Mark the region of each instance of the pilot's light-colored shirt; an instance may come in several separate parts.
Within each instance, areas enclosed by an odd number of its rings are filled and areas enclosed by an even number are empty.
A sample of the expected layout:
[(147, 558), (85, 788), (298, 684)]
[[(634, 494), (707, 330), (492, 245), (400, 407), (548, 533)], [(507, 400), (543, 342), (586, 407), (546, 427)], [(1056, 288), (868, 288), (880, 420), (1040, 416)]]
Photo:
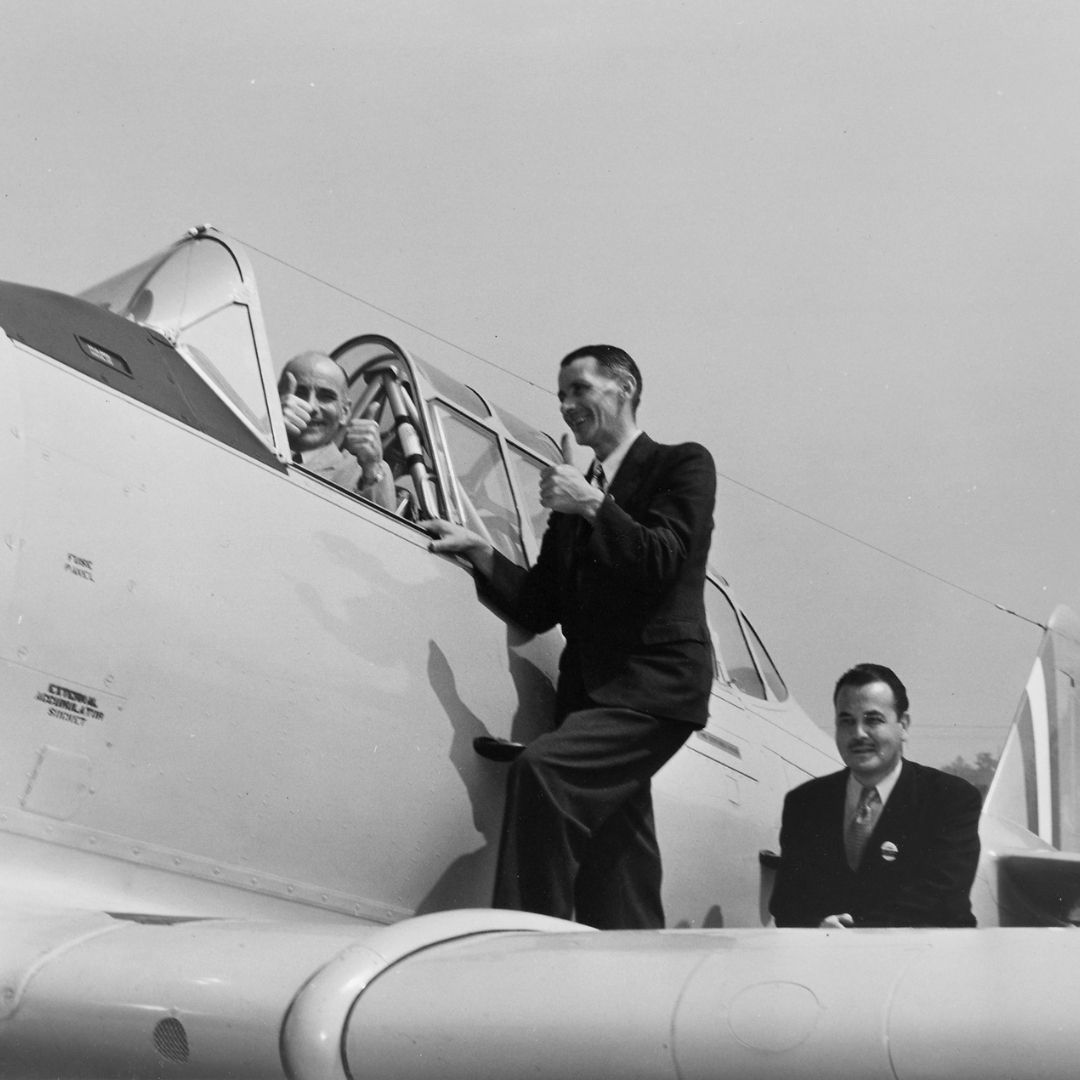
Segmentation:
[(357, 491), (362, 481), (362, 469), (356, 458), (350, 453), (338, 447), (333, 441), (322, 446), (300, 452), (300, 463), (307, 469), (339, 486), (351, 491)]

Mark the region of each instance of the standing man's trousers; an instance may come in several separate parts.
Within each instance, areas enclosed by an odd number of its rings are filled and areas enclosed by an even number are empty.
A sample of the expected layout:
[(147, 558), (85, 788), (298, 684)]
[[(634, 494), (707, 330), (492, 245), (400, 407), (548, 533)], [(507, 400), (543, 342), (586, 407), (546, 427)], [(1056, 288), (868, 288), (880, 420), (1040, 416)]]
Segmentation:
[(559, 727), (535, 739), (510, 766), (493, 903), (495, 907), (526, 910), (578, 921), (602, 929), (662, 928), (661, 863), (654, 827), (650, 779), (691, 735), (692, 725), (621, 708), (585, 707), (568, 712)]

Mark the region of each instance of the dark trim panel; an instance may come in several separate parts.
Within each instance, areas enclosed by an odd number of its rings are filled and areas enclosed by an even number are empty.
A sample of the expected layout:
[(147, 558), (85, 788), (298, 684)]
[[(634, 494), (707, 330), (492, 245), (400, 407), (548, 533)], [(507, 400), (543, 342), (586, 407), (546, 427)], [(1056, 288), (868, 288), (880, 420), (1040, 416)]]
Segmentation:
[(0, 282), (0, 322), (8, 336), (106, 385), (110, 390), (141, 402), (261, 462), (283, 471), (285, 467), (262, 441), (242, 423), (168, 342), (155, 332), (74, 297), (29, 286)]

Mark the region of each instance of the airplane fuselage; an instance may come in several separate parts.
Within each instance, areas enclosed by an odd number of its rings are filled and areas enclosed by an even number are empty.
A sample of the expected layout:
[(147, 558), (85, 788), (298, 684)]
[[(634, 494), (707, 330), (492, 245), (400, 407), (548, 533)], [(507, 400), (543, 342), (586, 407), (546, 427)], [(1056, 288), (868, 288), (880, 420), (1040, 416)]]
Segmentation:
[[(69, 888), (82, 906), (175, 915), (316, 913), (388, 924), (418, 912), (485, 905), (489, 898), (505, 768), (475, 755), (471, 740), (482, 733), (528, 739), (551, 723), (559, 633), (530, 637), (479, 603), (471, 574), (461, 563), (428, 552), (428, 537), (416, 524), (296, 467), (269, 434), (244, 426), (163, 335), (70, 298), (7, 287), (8, 336), (0, 336), (0, 500), (7, 521), (0, 556), (0, 700), (5, 703), (6, 762), (0, 777), (0, 842), (26, 888)], [(791, 699), (743, 694), (721, 666), (714, 686), (712, 719), (656, 780), (658, 828), (666, 859), (668, 914), (672, 925), (760, 925), (765, 916), (758, 850), (773, 846), (783, 790), (829, 763), (825, 740)], [(714, 580), (711, 607), (741, 633), (733, 604)], [(448, 413), (453, 404), (435, 389), (421, 407)]]

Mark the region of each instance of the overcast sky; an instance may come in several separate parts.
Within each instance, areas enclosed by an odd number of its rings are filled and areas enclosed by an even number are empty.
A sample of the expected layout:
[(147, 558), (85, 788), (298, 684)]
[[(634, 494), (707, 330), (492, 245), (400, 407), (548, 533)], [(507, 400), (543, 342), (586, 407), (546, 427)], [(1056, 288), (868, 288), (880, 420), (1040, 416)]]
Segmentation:
[[(1038, 628), (1058, 601), (1080, 608), (1080, 505), (1076, 293), (1080, 245), (1080, 3), (1026, 2), (590, 0), (347, 0), (0, 0), (6, 46), (0, 72), (0, 277), (74, 292), (144, 257), (205, 220), (404, 319), (403, 343), (559, 433), (552, 388), (558, 357), (584, 342), (611, 341), (632, 351), (645, 372), (641, 422), (657, 439), (704, 441), (722, 472), (713, 563), (729, 580), (806, 711), (827, 725), (834, 678), (860, 659), (889, 663), (910, 686), (913, 722), (910, 756), (934, 764), (999, 748), (1038, 643)], [(386, 326), (379, 314), (356, 303), (356, 326), (316, 320), (299, 284), (294, 299), (278, 290), (270, 320), (278, 365), (292, 349)]]

